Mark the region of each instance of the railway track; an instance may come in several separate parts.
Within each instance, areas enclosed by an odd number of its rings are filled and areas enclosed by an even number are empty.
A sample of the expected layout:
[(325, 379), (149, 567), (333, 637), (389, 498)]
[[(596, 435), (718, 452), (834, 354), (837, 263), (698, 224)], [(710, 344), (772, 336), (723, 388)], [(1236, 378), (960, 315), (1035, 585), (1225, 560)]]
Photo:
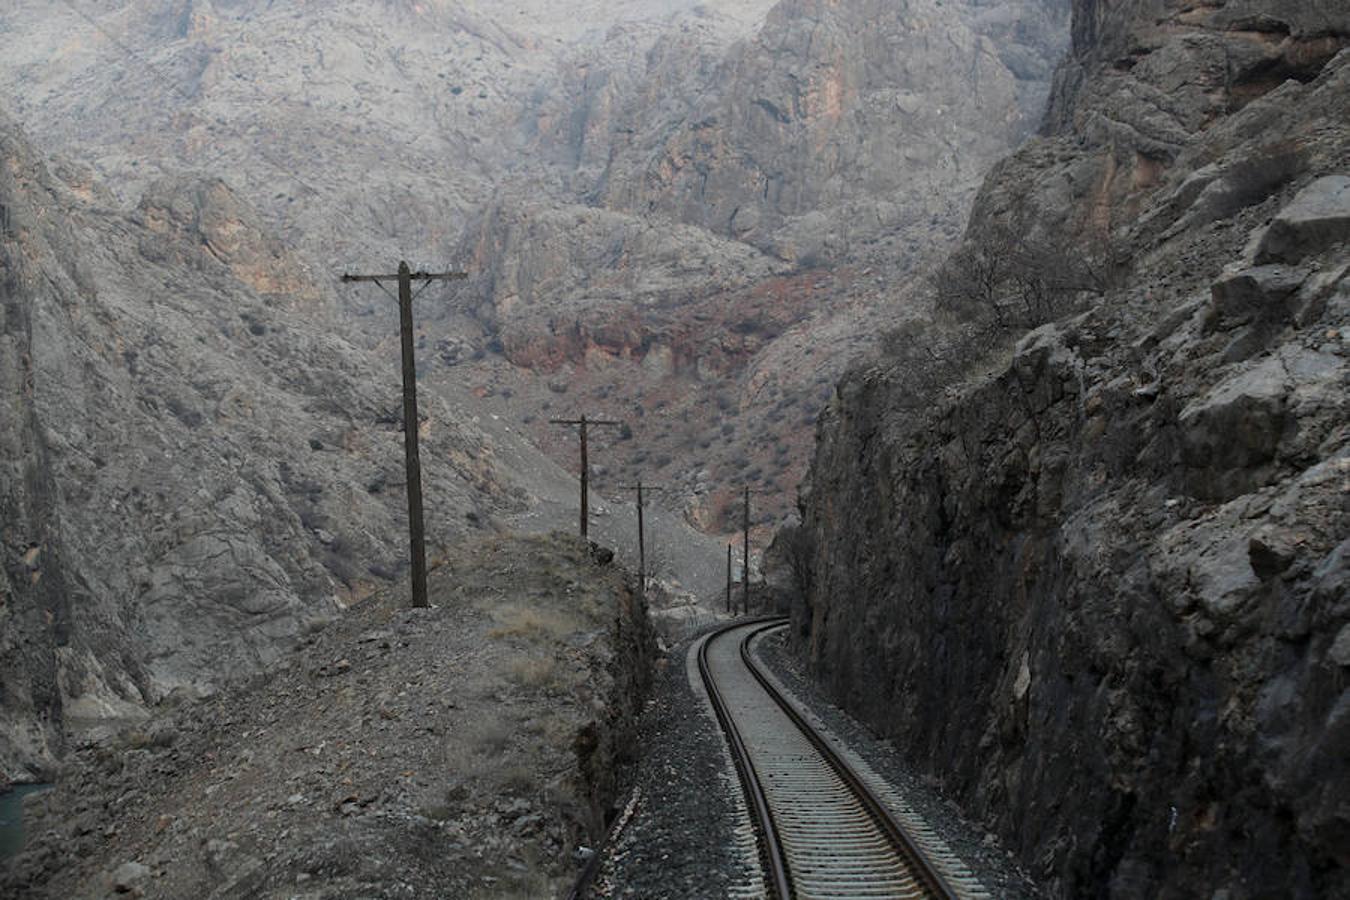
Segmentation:
[(738, 770), (751, 815), (756, 823), (766, 886), (777, 900), (823, 900), (827, 898), (982, 898), (990, 896), (934, 832), (917, 817), (856, 758), (850, 763), (806, 718), (779, 689), (773, 676), (761, 669), (750, 654), (751, 643), (764, 633), (784, 626), (781, 619), (731, 625), (706, 637), (698, 651), (698, 669)]

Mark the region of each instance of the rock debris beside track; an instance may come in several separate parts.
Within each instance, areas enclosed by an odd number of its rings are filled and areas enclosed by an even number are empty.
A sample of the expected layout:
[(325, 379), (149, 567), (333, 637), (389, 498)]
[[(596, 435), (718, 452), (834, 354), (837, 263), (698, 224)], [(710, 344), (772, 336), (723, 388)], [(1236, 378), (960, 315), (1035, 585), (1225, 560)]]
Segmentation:
[(430, 576), (432, 609), (408, 610), (404, 593), (371, 599), (310, 638), (279, 667), (242, 689), (165, 710), (103, 745), (89, 745), (74, 752), (54, 791), (30, 805), (32, 846), (0, 871), (0, 896), (73, 900), (118, 894), (154, 898), (457, 898), (546, 898), (566, 889), (575, 875), (574, 847), (592, 841), (609, 806), (623, 801), (611, 776), (637, 744), (632, 733), (654, 643), (622, 569), (597, 564), (577, 538), (557, 535), (539, 538), (492, 538), (464, 547)]
[(800, 660), (785, 648), (785, 632), (780, 631), (766, 637), (757, 644), (757, 658), (771, 669), (799, 703), (807, 708), (893, 787), (962, 860), (994, 896), (1008, 900), (1036, 900), (1044, 895), (1015, 865), (1010, 854), (1000, 847), (992, 835), (965, 819), (956, 805), (942, 796), (933, 781), (916, 774), (891, 744), (878, 738), (868, 729), (824, 698), (815, 684), (805, 674)]
[(590, 897), (653, 900), (680, 900), (727, 897), (753, 876), (732, 837), (737, 822), (734, 796), (730, 790), (720, 735), (705, 708), (704, 700), (691, 689), (684, 661), (692, 638), (672, 647), (660, 663), (651, 700), (639, 723), (645, 753), (635, 775), (642, 800), (637, 813), (608, 850)]

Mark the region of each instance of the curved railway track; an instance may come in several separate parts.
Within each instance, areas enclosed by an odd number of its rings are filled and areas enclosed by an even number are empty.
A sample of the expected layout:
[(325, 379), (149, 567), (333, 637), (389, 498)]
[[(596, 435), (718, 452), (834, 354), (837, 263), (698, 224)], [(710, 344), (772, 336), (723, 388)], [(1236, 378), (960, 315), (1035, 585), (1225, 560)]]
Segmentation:
[(902, 824), (894, 812), (895, 801), (877, 790), (817, 732), (752, 659), (750, 644), (758, 635), (783, 626), (782, 619), (731, 625), (707, 636), (698, 650), (698, 667), (712, 706), (729, 744), (759, 836), (761, 857), (769, 890), (779, 900), (813, 900), (831, 898), (972, 898), (989, 896), (930, 829), (914, 821)]

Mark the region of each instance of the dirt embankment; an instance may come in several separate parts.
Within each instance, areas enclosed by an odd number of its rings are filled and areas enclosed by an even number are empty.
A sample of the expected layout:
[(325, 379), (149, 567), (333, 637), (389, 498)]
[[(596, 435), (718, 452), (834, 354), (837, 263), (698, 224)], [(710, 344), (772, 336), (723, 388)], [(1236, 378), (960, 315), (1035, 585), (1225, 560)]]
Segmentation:
[(0, 894), (53, 898), (99, 897), (118, 892), (148, 897), (548, 897), (573, 876), (572, 851), (599, 835), (620, 787), (611, 773), (634, 751), (634, 722), (648, 688), (654, 644), (644, 608), (621, 568), (598, 564), (578, 539), (554, 535), (535, 538), (492, 538), (462, 547), (430, 576), (433, 609), (410, 610), (401, 591), (374, 598), (315, 636), (272, 671), (237, 691), (161, 713), (111, 743), (74, 752), (56, 790), (30, 805), (32, 844), (0, 877)]

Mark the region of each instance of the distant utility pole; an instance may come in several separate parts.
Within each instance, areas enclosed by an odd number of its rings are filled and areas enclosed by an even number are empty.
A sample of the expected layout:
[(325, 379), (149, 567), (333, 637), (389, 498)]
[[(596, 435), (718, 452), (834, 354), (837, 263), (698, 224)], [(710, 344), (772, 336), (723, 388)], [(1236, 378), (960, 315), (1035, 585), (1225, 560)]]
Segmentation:
[(419, 421), (417, 405), (411, 282), (415, 280), (426, 282), (467, 278), (467, 272), (423, 273), (412, 273), (407, 263), (401, 260), (396, 275), (341, 275), (342, 282), (373, 282), (388, 294), (383, 282), (397, 279), (402, 351), (403, 400), (403, 421), (405, 437), (405, 460), (408, 500), (410, 545), (412, 568), (412, 606), (424, 609), (428, 604), (420, 460), (418, 443)]
[(617, 427), (623, 423), (607, 420), (588, 420), (584, 414), (578, 419), (573, 420), (561, 419), (550, 419), (551, 424), (574, 426), (580, 426), (580, 460), (581, 464), (580, 481), (580, 534), (583, 539), (588, 539), (588, 523), (589, 515), (588, 492), (588, 428), (592, 426)]
[[(748, 484), (744, 488), (743, 519), (743, 570), (742, 574), (743, 590), (743, 614), (749, 614), (749, 592), (750, 574), (749, 563), (750, 541), (750, 498), (752, 491)], [(767, 491), (755, 491), (752, 493), (767, 493)]]
[(732, 559), (733, 551), (732, 544), (728, 542), (727, 547), (726, 586), (726, 612), (729, 616), (732, 612)]
[(644, 491), (660, 491), (665, 489), (661, 486), (645, 485), (639, 480), (634, 486), (621, 485), (619, 489), (628, 490), (636, 490), (637, 496), (637, 514), (639, 558), (639, 581), (642, 591), (645, 597), (646, 580), (645, 549), (644, 506)]

